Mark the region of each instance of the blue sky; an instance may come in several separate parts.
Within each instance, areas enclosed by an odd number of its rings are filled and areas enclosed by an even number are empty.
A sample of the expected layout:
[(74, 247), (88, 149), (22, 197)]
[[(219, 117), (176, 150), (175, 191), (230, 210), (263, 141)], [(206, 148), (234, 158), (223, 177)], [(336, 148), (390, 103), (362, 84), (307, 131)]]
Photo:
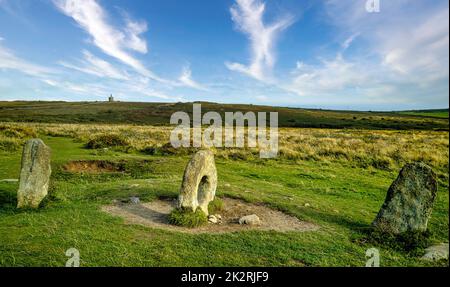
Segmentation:
[(155, 101), (162, 102), (203, 100), (225, 103), (241, 103), (339, 109), (390, 110), (436, 108), (447, 108), (449, 104), (449, 9), (447, 0), (381, 0), (379, 13), (369, 13), (366, 8), (367, 0), (194, 0), (190, 1), (154, 0), (0, 0), (0, 100), (63, 100), (67, 101), (104, 100), (112, 93), (117, 99), (124, 101)]

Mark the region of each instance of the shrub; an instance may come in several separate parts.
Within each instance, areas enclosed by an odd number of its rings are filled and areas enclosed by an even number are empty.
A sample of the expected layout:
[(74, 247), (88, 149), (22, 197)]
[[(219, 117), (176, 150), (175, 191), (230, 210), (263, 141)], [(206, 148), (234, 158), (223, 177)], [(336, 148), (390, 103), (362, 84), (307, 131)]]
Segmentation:
[(206, 215), (202, 210), (198, 209), (194, 212), (182, 209), (176, 208), (169, 215), (169, 223), (174, 225), (191, 228), (198, 227), (207, 223), (208, 220)]
[(0, 136), (0, 150), (10, 152), (15, 151), (20, 148), (21, 144), (22, 144), (21, 141), (15, 138), (9, 138)]
[(128, 147), (129, 145), (128, 141), (123, 137), (119, 135), (115, 134), (103, 134), (105, 135), (100, 135), (88, 141), (87, 145), (86, 143), (86, 148), (91, 149), (95, 149), (113, 147)]

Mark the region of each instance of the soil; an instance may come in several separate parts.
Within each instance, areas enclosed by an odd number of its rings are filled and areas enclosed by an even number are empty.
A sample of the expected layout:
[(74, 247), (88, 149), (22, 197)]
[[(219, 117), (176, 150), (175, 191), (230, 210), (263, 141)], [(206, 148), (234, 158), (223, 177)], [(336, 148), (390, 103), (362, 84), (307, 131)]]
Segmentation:
[(118, 163), (101, 160), (82, 160), (78, 161), (73, 161), (69, 162), (62, 167), (64, 171), (75, 173), (101, 173), (116, 172), (120, 172), (124, 171), (124, 167), (122, 163)]
[[(264, 205), (248, 203), (241, 200), (228, 198), (222, 198), (224, 203), (224, 207), (222, 211), (218, 213), (222, 218), (222, 224), (215, 224), (209, 223), (201, 227), (191, 228), (175, 226), (168, 223), (168, 215), (176, 205), (175, 199), (161, 199), (146, 203), (135, 204), (127, 203), (120, 203), (104, 206), (103, 205), (102, 210), (113, 215), (123, 217), (126, 223), (131, 224), (137, 224), (155, 228), (159, 228), (172, 231), (176, 231), (188, 233), (221, 233), (241, 231), (256, 230), (265, 231), (272, 230), (280, 232), (297, 231), (295, 232), (314, 231), (320, 228), (314, 224), (302, 221), (297, 218), (276, 210), (274, 210)], [(261, 224), (257, 226), (244, 225), (240, 225), (238, 221), (242, 216), (256, 214), (261, 220)]]

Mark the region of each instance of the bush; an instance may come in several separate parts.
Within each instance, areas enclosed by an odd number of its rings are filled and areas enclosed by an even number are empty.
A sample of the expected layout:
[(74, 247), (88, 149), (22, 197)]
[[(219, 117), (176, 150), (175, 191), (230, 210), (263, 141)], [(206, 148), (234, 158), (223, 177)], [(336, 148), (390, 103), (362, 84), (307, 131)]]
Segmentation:
[(96, 149), (114, 147), (128, 147), (129, 145), (128, 141), (123, 137), (119, 135), (115, 134), (105, 134), (96, 137), (88, 141), (87, 145), (86, 143), (86, 148), (91, 149)]
[(198, 209), (194, 212), (182, 209), (176, 208), (169, 215), (169, 223), (174, 225), (191, 228), (198, 227), (207, 223), (208, 221), (206, 214), (205, 214), (202, 210)]
[(15, 150), (19, 149), (22, 144), (21, 141), (15, 138), (7, 138), (0, 136), (0, 150), (10, 152), (17, 151)]

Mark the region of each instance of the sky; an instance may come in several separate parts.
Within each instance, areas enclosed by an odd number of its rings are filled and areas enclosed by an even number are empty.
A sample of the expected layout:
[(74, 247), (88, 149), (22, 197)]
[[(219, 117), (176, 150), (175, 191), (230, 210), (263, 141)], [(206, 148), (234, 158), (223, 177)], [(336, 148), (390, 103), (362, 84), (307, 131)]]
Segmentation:
[(208, 101), (223, 103), (236, 103), (333, 109), (372, 110), (392, 110), (449, 108), (449, 4), (447, 0), (378, 0), (353, 0), (159, 0), (0, 0), (0, 100), (33, 100), (104, 101), (111, 93), (119, 101), (165, 102)]

